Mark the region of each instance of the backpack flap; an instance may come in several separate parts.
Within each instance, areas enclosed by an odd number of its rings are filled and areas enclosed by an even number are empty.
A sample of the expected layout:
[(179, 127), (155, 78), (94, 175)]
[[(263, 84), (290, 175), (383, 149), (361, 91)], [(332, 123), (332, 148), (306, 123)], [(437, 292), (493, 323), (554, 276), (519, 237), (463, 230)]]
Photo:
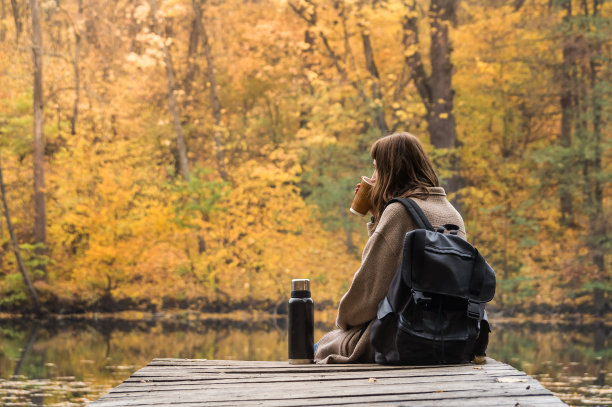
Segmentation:
[(466, 241), (455, 235), (439, 233), (422, 229), (418, 229), (407, 233), (404, 242), (402, 265), (402, 278), (405, 284), (415, 290), (425, 292), (441, 294), (468, 299), (472, 302), (485, 303), (492, 299), (495, 291), (495, 277), (494, 272), (474, 247)]
[(476, 256), (474, 262), (474, 269), (472, 273), (472, 279), (470, 282), (470, 290), (469, 297), (470, 301), (481, 303), (485, 303), (491, 301), (494, 297), (496, 285), (496, 280), (495, 273), (491, 266), (487, 263), (483, 256), (474, 247), (475, 254)]

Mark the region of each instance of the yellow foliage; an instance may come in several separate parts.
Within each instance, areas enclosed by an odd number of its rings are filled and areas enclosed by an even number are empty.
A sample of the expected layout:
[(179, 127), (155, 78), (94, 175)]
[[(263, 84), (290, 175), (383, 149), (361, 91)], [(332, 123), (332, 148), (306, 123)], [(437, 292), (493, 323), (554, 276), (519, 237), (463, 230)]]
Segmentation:
[[(362, 225), (346, 214), (355, 180), (372, 170), (367, 148), (380, 135), (372, 113), (382, 110), (389, 129), (425, 135), (431, 107), (423, 103), (406, 59), (420, 54), (425, 75), (432, 77), (429, 59), (431, 32), (428, 2), (419, 0), (413, 10), (404, 1), (327, 3), (323, 1), (293, 1), (301, 16), (284, 1), (242, 2), (231, 0), (203, 4), (203, 23), (207, 31), (209, 50), (197, 36), (192, 3), (185, 0), (158, 1), (161, 36), (152, 32), (149, 2), (93, 2), (80, 12), (77, 0), (67, 0), (59, 7), (50, 2), (43, 28), (44, 47), (48, 52), (44, 72), (49, 281), (37, 283), (49, 303), (100, 305), (106, 301), (137, 306), (277, 304), (287, 299), (291, 278), (311, 278), (315, 300), (337, 302), (358, 266), (358, 253), (366, 238)], [(546, 0), (525, 2), (519, 11), (509, 4), (460, 3), (457, 26), (450, 26), (454, 96), (452, 114), (461, 146), (455, 149), (465, 187), (460, 194), (468, 235), (498, 272), (498, 303), (579, 303), (580, 290), (598, 275), (591, 256), (588, 178), (576, 175), (574, 226), (561, 226), (558, 167), (572, 156), (553, 159), (549, 150), (560, 145), (559, 73), (562, 66), (564, 41), (601, 41), (602, 60), (583, 55), (577, 71), (609, 58), (610, 36), (597, 34), (608, 26), (573, 26), (571, 35), (562, 31), (564, 12)], [(31, 56), (21, 51), (30, 45), (24, 31), (17, 43), (14, 25), (8, 16), (0, 21), (0, 137), (7, 195), (19, 240), (32, 243), (33, 211), (31, 169)], [(177, 176), (176, 130), (169, 106), (163, 45), (168, 46), (173, 65), (178, 118), (185, 136), (192, 181)], [(1, 232), (0, 297), (14, 296), (14, 304), (28, 301), (10, 250), (5, 224)], [(602, 180), (609, 174), (609, 105), (602, 103), (601, 154)], [(405, 44), (403, 21), (416, 17), (420, 43)], [(376, 74), (365, 64), (364, 33), (371, 41)], [(603, 225), (610, 222), (609, 185), (603, 188)], [(447, 161), (450, 153), (426, 146), (438, 165)], [(601, 79), (610, 77), (610, 69), (603, 63), (594, 71)], [(598, 150), (586, 144), (575, 147), (587, 158)], [(218, 112), (211, 98), (211, 83), (217, 82)], [(609, 19), (612, 5), (601, 5), (601, 17)], [(576, 173), (593, 168), (598, 161), (591, 158)], [(80, 83), (75, 95), (75, 62)], [(209, 77), (209, 63), (215, 63), (214, 78)], [(441, 167), (442, 178), (453, 175)], [(221, 180), (221, 163), (228, 175)], [(76, 119), (74, 135), (69, 121)], [(433, 104), (451, 103), (438, 98)], [(609, 271), (610, 255), (604, 257)]]

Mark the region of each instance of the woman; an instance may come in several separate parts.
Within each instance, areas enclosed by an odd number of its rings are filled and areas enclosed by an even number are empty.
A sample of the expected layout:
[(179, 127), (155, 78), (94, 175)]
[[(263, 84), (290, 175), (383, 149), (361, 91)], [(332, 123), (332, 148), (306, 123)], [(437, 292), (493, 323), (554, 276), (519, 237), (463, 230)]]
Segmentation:
[(318, 342), (315, 357), (316, 363), (329, 363), (374, 362), (374, 350), (369, 341), (370, 326), (375, 319), (379, 302), (384, 298), (401, 261), (402, 248), (405, 234), (417, 227), (401, 203), (385, 204), (394, 197), (410, 197), (420, 206), (434, 228), (446, 224), (454, 224), (460, 227), (458, 235), (465, 239), (465, 231), (463, 219), (446, 198), (444, 189), (440, 187), (438, 179), (420, 141), (410, 133), (396, 133), (377, 140), (370, 149), (375, 168), (372, 178), (375, 182), (371, 193), (372, 215), (372, 222), (368, 224), (369, 239), (363, 251), (361, 265), (355, 274), (351, 286), (340, 301), (336, 324), (339, 329), (328, 333)]

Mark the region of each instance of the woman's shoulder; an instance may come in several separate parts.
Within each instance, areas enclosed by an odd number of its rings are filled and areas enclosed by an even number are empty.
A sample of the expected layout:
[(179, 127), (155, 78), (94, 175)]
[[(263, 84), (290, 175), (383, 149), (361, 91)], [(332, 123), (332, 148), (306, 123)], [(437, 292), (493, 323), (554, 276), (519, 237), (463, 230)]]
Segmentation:
[(430, 194), (426, 199), (413, 198), (430, 220), (433, 225), (435, 218), (453, 218), (462, 220), (461, 216), (454, 206), (449, 201), (444, 193), (440, 194)]
[(446, 224), (452, 224), (459, 227), (461, 237), (465, 238), (466, 231), (463, 219), (460, 214), (447, 198), (442, 188), (438, 188), (442, 190), (442, 194), (432, 194), (426, 199), (415, 199), (415, 201), (423, 211), (432, 225), (436, 228), (439, 226)]
[[(460, 214), (448, 200), (443, 188), (438, 187), (434, 188), (429, 188), (429, 195), (426, 199), (412, 198), (425, 214), (430, 222), (435, 228), (445, 224), (454, 224), (458, 226), (462, 237), (465, 237), (465, 228), (463, 220)], [(398, 225), (401, 229), (410, 228), (415, 228), (416, 226), (413, 222), (408, 212), (400, 202), (393, 202), (386, 207), (381, 217), (377, 230), (386, 228), (392, 225)]]

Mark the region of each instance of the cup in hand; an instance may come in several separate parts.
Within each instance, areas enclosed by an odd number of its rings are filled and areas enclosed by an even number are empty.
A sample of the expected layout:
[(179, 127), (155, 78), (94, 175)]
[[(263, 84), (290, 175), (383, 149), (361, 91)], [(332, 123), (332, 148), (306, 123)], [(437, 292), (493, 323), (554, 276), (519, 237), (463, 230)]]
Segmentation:
[(372, 189), (373, 183), (372, 179), (362, 176), (362, 181), (356, 193), (351, 206), (350, 211), (356, 215), (365, 216), (371, 207), (370, 194)]

